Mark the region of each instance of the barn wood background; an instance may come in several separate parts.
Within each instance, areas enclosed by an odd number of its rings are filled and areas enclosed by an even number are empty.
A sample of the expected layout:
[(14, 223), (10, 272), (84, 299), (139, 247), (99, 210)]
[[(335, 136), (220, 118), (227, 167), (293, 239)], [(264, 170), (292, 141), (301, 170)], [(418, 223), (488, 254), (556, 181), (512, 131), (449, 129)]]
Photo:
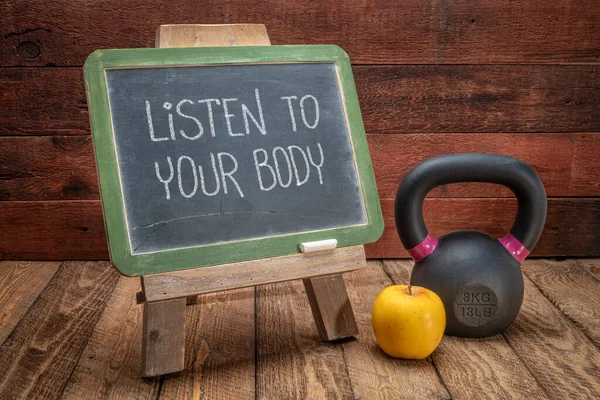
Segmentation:
[[(515, 156), (532, 165), (545, 183), (549, 197), (547, 225), (535, 253), (539, 256), (600, 256), (600, 67), (600, 8), (596, 0), (568, 0), (515, 2), (506, 0), (374, 1), (266, 1), (249, 4), (242, 0), (158, 2), (142, 0), (104, 0), (77, 2), (72, 0), (2, 1), (0, 5), (0, 253), (1, 259), (104, 259), (108, 257), (98, 189), (81, 66), (92, 51), (101, 48), (153, 47), (155, 28), (165, 23), (265, 23), (273, 44), (336, 43), (351, 56), (387, 227), (380, 241), (367, 247), (369, 257), (406, 257), (397, 238), (393, 222), (393, 197), (400, 179), (413, 165), (430, 156), (465, 151), (493, 152)], [(425, 203), (426, 220), (432, 232), (439, 235), (453, 228), (475, 228), (500, 236), (509, 229), (517, 206), (509, 191), (492, 185), (456, 184), (433, 191)]]

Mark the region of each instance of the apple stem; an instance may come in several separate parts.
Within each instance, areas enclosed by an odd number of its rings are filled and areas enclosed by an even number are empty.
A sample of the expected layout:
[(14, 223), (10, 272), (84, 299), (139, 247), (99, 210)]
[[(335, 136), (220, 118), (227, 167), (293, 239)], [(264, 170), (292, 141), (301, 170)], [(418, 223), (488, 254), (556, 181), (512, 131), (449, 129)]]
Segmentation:
[(409, 295), (413, 296), (412, 295), (412, 291), (411, 288), (412, 288), (410, 284), (408, 286), (408, 291)]

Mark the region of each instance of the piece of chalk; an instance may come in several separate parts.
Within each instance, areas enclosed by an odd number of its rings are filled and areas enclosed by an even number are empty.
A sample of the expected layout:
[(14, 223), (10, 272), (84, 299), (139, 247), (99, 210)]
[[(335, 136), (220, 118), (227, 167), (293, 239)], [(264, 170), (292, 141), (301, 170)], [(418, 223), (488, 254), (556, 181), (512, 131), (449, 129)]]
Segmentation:
[(329, 239), (325, 240), (303, 243), (300, 244), (300, 249), (302, 253), (307, 253), (335, 249), (337, 246), (337, 239)]

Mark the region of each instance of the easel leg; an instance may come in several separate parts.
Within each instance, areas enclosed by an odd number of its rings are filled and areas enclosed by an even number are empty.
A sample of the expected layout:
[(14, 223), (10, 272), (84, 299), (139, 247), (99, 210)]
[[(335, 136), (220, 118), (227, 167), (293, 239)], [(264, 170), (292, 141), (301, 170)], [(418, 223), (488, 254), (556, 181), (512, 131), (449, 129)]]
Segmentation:
[(309, 278), (303, 280), (313, 315), (318, 331), (320, 339), (327, 341), (358, 335), (358, 329), (353, 311), (349, 300), (344, 282), (341, 274)]
[(156, 376), (180, 371), (184, 369), (185, 339), (185, 324), (186, 298), (181, 298), (144, 304), (142, 348), (142, 376), (147, 377)]

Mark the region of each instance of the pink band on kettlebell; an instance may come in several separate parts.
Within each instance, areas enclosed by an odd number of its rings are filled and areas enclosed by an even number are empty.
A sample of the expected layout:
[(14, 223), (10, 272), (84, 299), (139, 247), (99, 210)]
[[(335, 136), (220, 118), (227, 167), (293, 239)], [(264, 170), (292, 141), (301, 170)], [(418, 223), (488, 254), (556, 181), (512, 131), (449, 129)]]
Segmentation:
[(509, 232), (505, 237), (498, 239), (499, 241), (514, 258), (521, 263), (523, 262), (530, 253), (530, 251), (516, 238)]
[(432, 237), (428, 234), (426, 238), (420, 243), (416, 246), (412, 248), (407, 250), (410, 256), (417, 262), (422, 260), (432, 253), (437, 246), (439, 242), (437, 238)]

